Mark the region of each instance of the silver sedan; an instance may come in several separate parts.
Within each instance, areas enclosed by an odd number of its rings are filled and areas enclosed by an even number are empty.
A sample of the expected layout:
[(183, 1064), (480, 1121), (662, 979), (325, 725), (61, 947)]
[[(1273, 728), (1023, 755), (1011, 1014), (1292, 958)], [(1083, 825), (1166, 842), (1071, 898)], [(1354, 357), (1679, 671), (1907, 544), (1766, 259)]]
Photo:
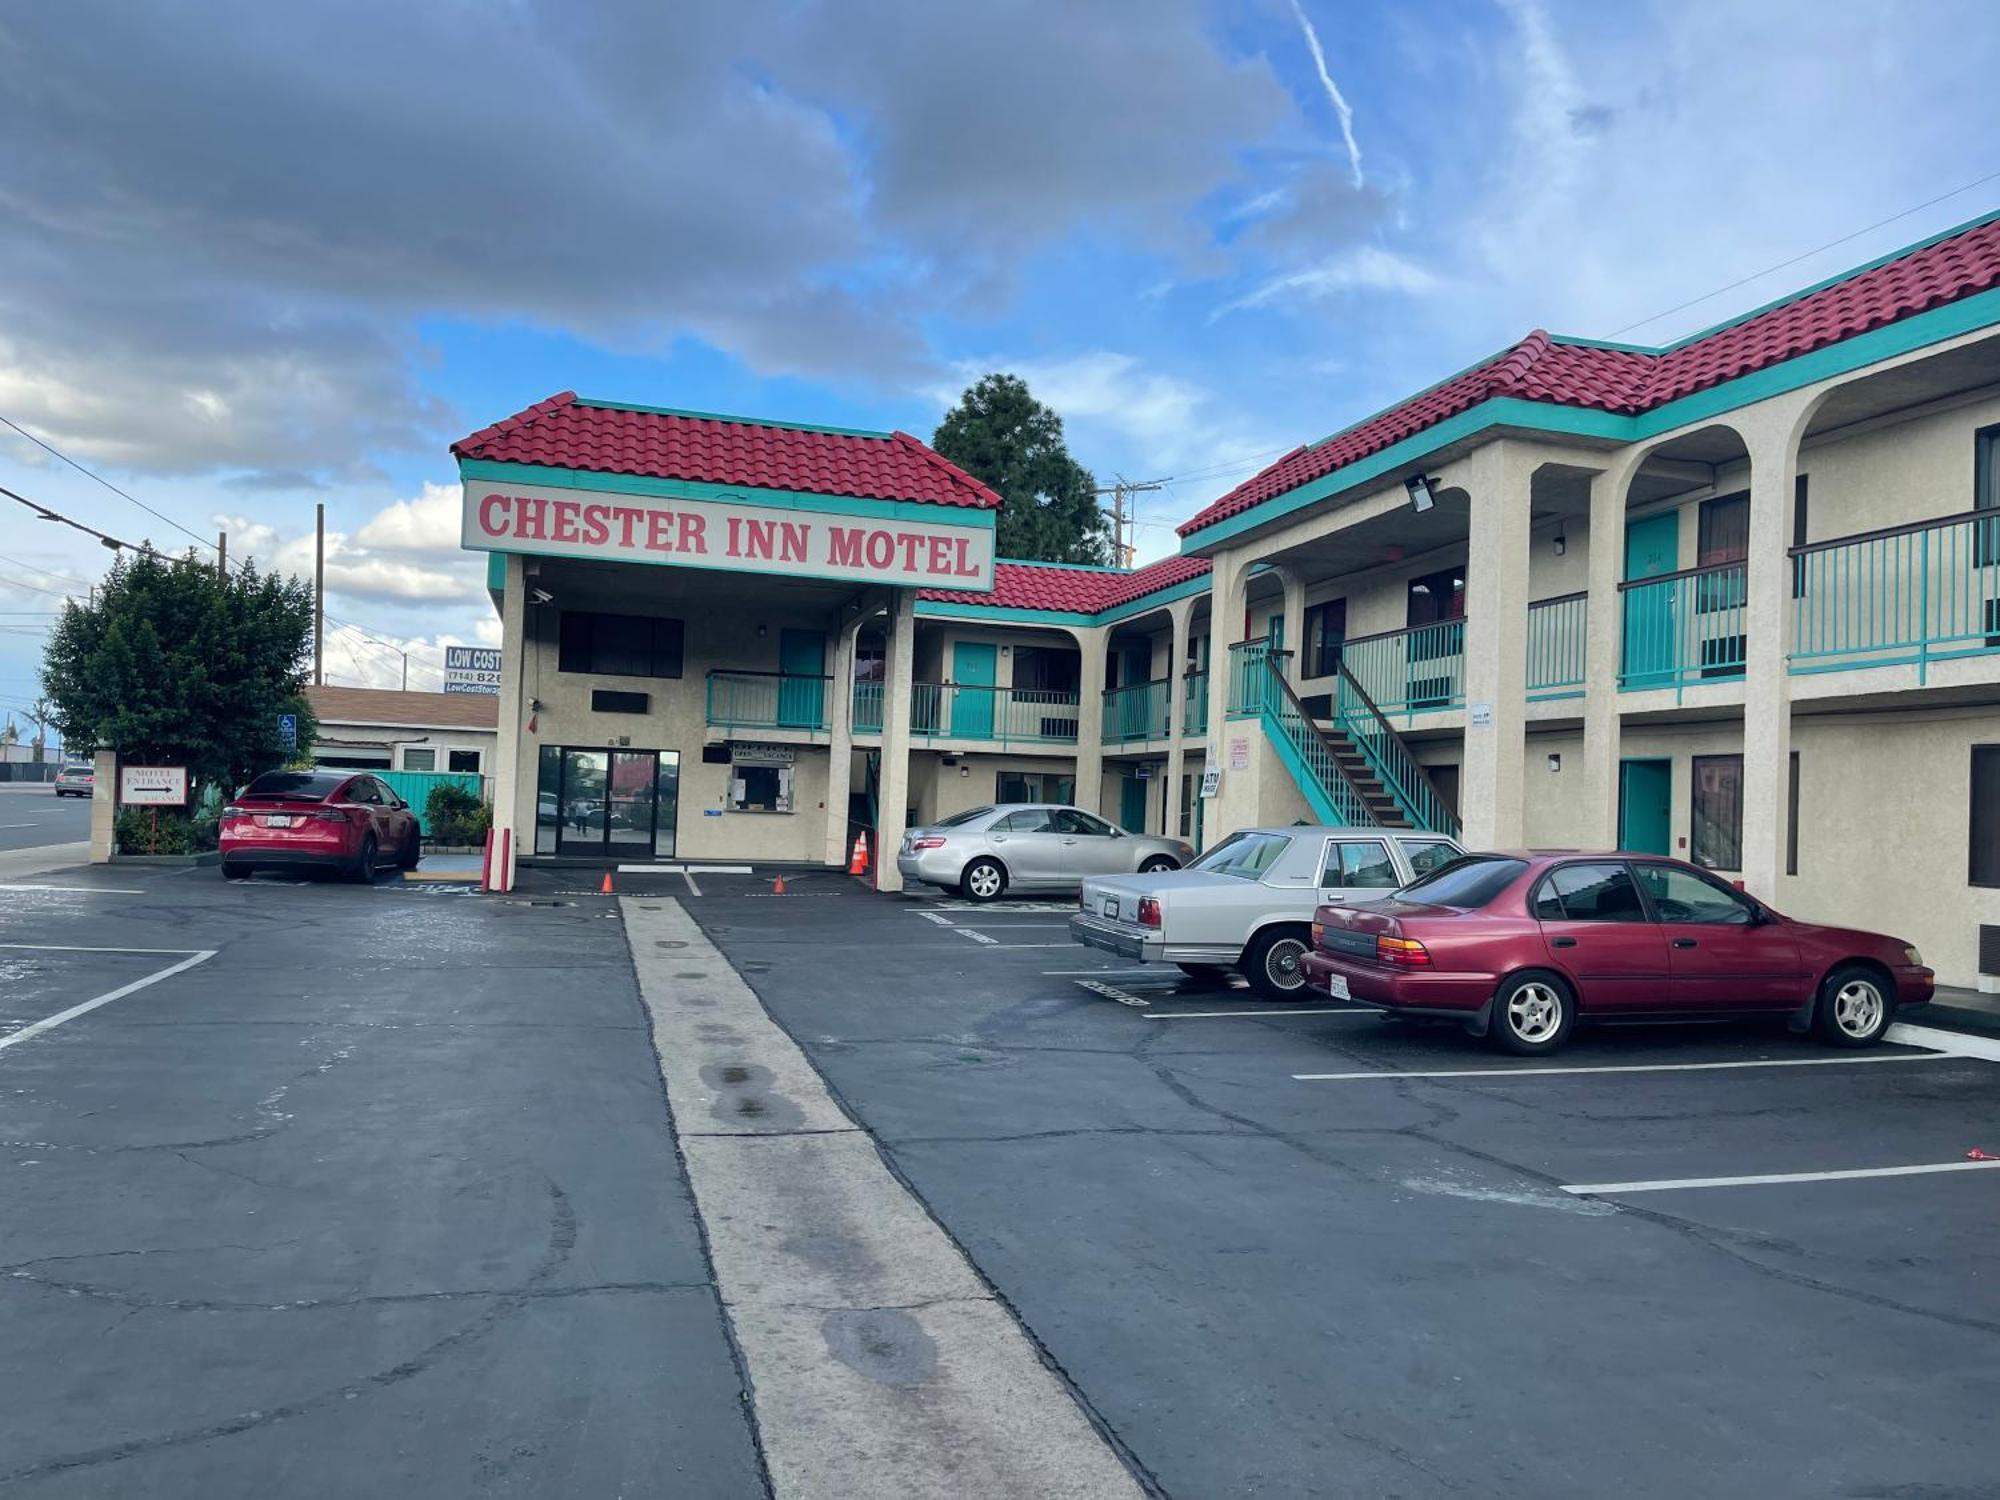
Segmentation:
[(1007, 891), (1075, 892), (1087, 877), (1116, 874), (1157, 873), (1177, 869), (1193, 856), (1192, 846), (1178, 840), (1129, 833), (1093, 814), (1071, 806), (1048, 804), (1000, 804), (977, 807), (906, 833), (896, 863), (905, 881), (941, 886), (976, 901), (993, 901)]

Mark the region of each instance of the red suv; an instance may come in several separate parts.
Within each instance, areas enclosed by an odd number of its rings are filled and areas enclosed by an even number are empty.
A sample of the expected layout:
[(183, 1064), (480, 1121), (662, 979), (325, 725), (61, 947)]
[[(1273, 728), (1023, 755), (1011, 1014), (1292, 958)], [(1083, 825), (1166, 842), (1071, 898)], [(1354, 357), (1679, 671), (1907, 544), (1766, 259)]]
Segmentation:
[(1408, 1014), (1458, 1019), (1505, 1050), (1528, 1056), (1552, 1052), (1564, 1042), (1576, 1021), (1776, 1014), (1838, 1046), (1867, 1047), (1882, 1039), (1897, 1006), (1930, 1000), (1935, 978), (1916, 949), (1892, 937), (1788, 919), (1698, 867), (1677, 860), (1621, 854), (1474, 854), (1440, 867), (1382, 902), (1317, 908), (1313, 926), (1314, 951), (1303, 961), (1310, 988)]
[(408, 870), (417, 867), (421, 854), (421, 830), (416, 816), (386, 784), (370, 774), (317, 768), (309, 771), (272, 771), (259, 776), (223, 809), (219, 837), (222, 872), (229, 879), (245, 879), (259, 868), (311, 868), (335, 870), (357, 881), (371, 881), (377, 868), (386, 863)]

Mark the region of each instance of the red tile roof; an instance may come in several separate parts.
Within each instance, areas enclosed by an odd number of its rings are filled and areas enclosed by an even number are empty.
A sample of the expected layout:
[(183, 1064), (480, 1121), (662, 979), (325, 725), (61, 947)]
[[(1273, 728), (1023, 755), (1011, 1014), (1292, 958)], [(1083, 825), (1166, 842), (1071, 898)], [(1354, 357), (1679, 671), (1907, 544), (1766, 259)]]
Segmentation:
[(1665, 350), (1641, 350), (1559, 342), (1539, 329), (1502, 353), (1317, 445), (1294, 450), (1205, 508), (1178, 530), (1184, 537), (1364, 458), (1496, 396), (1632, 415), (1956, 300), (2000, 286), (2000, 216), (1965, 228)]
[(989, 509), (1000, 506), (1001, 496), (906, 433), (866, 433), (792, 426), (749, 419), (609, 405), (580, 399), (564, 391), (458, 441), (450, 449), (457, 457), (725, 485)]
[(1212, 563), (1205, 557), (1175, 555), (1131, 572), (1046, 563), (1000, 562), (995, 565), (995, 581), (992, 593), (925, 589), (918, 596), (925, 601), (1092, 614), (1130, 602), (1209, 572)]

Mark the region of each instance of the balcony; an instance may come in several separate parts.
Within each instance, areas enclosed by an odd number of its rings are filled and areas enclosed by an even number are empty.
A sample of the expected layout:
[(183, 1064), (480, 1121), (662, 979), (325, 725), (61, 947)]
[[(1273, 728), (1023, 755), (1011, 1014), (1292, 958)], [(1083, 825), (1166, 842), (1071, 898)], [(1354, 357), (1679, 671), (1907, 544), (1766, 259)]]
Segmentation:
[(1919, 685), (1926, 681), (1930, 664), (2000, 651), (2000, 515), (1976, 512), (1791, 548), (1794, 629), (1789, 671), (1804, 674), (1893, 665), (1917, 665)]
[(825, 676), (711, 669), (706, 678), (706, 720), (709, 726), (726, 729), (789, 729), (813, 731), (827, 729), (826, 705), (832, 679)]
[(1588, 632), (1588, 593), (1580, 592), (1531, 603), (1528, 609), (1526, 683), (1528, 701), (1544, 701), (1582, 696), (1586, 675)]
[(914, 683), (912, 691), (911, 736), (917, 739), (975, 741), (1000, 745), (1075, 744), (1078, 736), (1079, 698), (1075, 691), (925, 683)]
[(1417, 713), (1463, 706), (1465, 620), (1453, 619), (1407, 629), (1348, 639), (1342, 646), (1343, 665), (1383, 716), (1413, 718)]
[(1735, 562), (1621, 583), (1623, 630), (1620, 678), (1620, 690), (1682, 689), (1709, 680), (1741, 678), (1747, 657), (1746, 626), (1746, 564)]
[(1187, 673), (1185, 680), (1185, 700), (1181, 728), (1184, 736), (1200, 736), (1206, 734), (1208, 725), (1208, 692), (1209, 676), (1206, 670)]
[(1105, 745), (1124, 744), (1166, 739), (1172, 734), (1170, 714), (1170, 681), (1163, 679), (1104, 691), (1102, 708), (1102, 738)]

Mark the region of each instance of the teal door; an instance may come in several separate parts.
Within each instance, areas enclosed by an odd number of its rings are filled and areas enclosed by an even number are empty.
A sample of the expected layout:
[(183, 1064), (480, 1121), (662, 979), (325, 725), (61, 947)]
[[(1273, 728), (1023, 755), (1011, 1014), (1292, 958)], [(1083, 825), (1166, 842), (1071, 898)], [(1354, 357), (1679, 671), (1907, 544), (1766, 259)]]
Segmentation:
[[(1675, 600), (1680, 584), (1663, 584), (1625, 590), (1623, 597), (1624, 616), (1622, 667), (1623, 682), (1631, 686), (1660, 686), (1674, 681), (1677, 641)], [(1628, 583), (1678, 572), (1679, 512), (1669, 512), (1627, 524), (1625, 574)]]
[(821, 632), (783, 628), (780, 638), (780, 673), (776, 721), (780, 727), (817, 728), (824, 726), (825, 690), (825, 637)]
[(1121, 806), (1120, 823), (1128, 831), (1136, 834), (1145, 832), (1149, 783), (1128, 772), (1121, 784)]
[(1668, 855), (1671, 851), (1671, 761), (1664, 759), (1627, 759), (1620, 762), (1619, 849), (1630, 852)]
[(993, 738), (997, 648), (992, 644), (960, 641), (954, 645), (952, 679), (955, 685), (952, 696), (950, 734), (959, 738), (988, 739)]

